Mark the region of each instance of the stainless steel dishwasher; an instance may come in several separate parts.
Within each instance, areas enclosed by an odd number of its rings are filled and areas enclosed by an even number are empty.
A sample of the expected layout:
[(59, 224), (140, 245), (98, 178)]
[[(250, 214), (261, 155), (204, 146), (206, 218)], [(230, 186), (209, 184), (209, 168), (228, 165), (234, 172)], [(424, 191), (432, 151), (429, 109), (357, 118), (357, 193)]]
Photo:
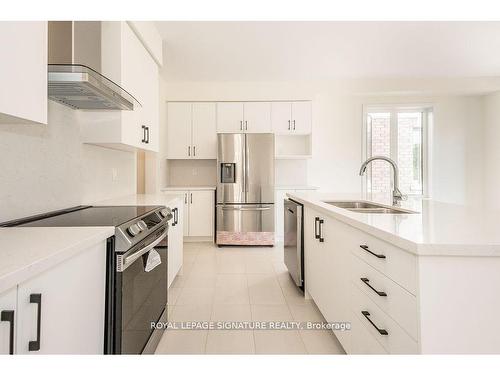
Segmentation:
[(303, 205), (291, 199), (284, 199), (284, 262), (289, 271), (290, 274), (295, 283), (300, 289), (304, 290), (304, 260), (303, 231)]

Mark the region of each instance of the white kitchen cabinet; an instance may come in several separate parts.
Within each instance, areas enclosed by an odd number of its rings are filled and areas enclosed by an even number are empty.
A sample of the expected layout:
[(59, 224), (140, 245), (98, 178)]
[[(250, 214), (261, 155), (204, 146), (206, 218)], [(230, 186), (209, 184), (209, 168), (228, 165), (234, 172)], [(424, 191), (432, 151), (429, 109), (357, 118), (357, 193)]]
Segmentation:
[(181, 103), (173, 102), (167, 104), (167, 159), (187, 159), (191, 157), (191, 146), (192, 122), (192, 103)]
[(17, 288), (15, 287), (1, 293), (0, 294), (0, 354), (15, 354), (16, 331), (17, 323), (16, 325), (17, 313)]
[(174, 216), (170, 223), (168, 234), (168, 287), (170, 287), (173, 281), (181, 269), (183, 262), (183, 241), (184, 209), (184, 203), (183, 198), (177, 198), (169, 206), (172, 210), (173, 216)]
[(271, 132), (271, 103), (265, 102), (217, 102), (217, 132), (242, 133), (242, 132), (255, 133), (267, 133)]
[(216, 117), (216, 107), (215, 103), (209, 103), (201, 102), (197, 103), (175, 102), (169, 102), (167, 106), (167, 159), (216, 159), (217, 148)]
[(211, 189), (207, 191), (189, 191), (189, 235), (197, 237), (213, 235), (213, 230), (214, 222), (213, 224), (214, 212), (214, 193)]
[(271, 119), (273, 132), (277, 134), (291, 134), (306, 135), (311, 133), (312, 125), (312, 106), (310, 101), (300, 101), (296, 102), (273, 102), (271, 110)]
[(215, 209), (214, 202), (215, 198), (213, 189), (209, 189), (205, 190), (168, 190), (166, 194), (173, 194), (181, 196), (184, 202), (183, 213), (183, 231), (184, 237), (205, 237), (203, 238), (213, 237), (214, 225), (214, 217)]
[[(18, 285), (17, 302), (17, 342), (16, 346), (18, 354), (103, 354), (104, 342), (104, 323), (106, 259), (106, 246), (103, 242), (89, 248), (68, 260)], [(37, 337), (39, 341), (39, 350), (36, 344)]]
[(192, 156), (196, 159), (217, 159), (217, 143), (216, 120), (216, 107), (215, 103), (193, 103), (192, 112), (192, 141), (193, 151)]
[(252, 133), (271, 133), (271, 103), (263, 102), (244, 102), (244, 128), (245, 132)]
[(101, 53), (102, 57), (102, 74), (116, 82), (131, 94), (140, 104), (135, 103), (133, 111), (93, 112), (83, 112), (79, 114), (85, 124), (82, 128), (82, 137), (84, 142), (113, 148), (129, 150), (140, 149), (157, 152), (159, 147), (159, 81), (158, 66), (146, 48), (127, 22), (106, 21), (102, 23)]
[(0, 91), (0, 123), (36, 123), (47, 124), (47, 61), (48, 46), (47, 21), (24, 21), (20, 22), (4, 21), (0, 23), (0, 42), (3, 52), (3, 57), (0, 61), (0, 80), (2, 87)]
[(230, 132), (228, 133), (240, 132), (244, 132), (244, 104), (241, 102), (217, 102), (217, 132), (221, 133)]

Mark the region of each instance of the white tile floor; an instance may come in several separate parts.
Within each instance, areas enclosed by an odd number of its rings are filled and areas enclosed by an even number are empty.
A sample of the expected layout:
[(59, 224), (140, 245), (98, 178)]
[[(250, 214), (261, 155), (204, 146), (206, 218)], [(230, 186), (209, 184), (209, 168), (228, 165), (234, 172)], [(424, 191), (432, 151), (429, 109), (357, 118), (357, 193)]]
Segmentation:
[[(200, 321), (324, 321), (322, 315), (311, 300), (306, 300), (293, 283), (283, 263), (283, 247), (265, 248), (218, 248), (212, 243), (185, 243), (183, 273), (177, 277), (169, 291), (169, 316), (171, 321), (183, 322)], [(165, 332), (157, 349), (156, 354), (333, 354), (345, 353), (331, 331), (279, 330), (230, 331), (212, 330), (170, 330)]]

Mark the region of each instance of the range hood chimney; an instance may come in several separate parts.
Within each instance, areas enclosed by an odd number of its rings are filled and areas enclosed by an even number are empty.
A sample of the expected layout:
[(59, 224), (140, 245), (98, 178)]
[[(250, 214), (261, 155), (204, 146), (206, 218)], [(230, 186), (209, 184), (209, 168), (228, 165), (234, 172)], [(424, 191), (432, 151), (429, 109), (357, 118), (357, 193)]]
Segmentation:
[(140, 106), (139, 102), (129, 93), (110, 79), (101, 74), (101, 22), (95, 21), (49, 21), (48, 26), (48, 98), (75, 109), (90, 110), (133, 110), (135, 106)]

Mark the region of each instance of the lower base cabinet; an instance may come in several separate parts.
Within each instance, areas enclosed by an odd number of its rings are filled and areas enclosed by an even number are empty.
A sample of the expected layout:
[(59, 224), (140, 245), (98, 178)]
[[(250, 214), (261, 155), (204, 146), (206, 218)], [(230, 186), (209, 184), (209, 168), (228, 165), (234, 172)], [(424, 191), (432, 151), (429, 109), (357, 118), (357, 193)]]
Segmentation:
[(15, 331), (17, 326), (16, 322), (17, 318), (16, 310), (17, 304), (17, 288), (14, 287), (0, 294), (0, 354), (13, 354), (15, 351)]
[[(14, 311), (13, 354), (102, 354), (104, 347), (105, 289), (106, 261), (106, 243), (102, 242), (89, 248), (48, 270), (20, 284), (16, 287), (0, 295), (0, 311)], [(9, 353), (11, 323), (0, 321), (0, 353)]]
[(168, 234), (168, 286), (169, 288), (182, 267), (183, 261), (183, 236), (184, 214), (184, 204), (182, 199), (178, 198), (173, 201), (170, 205), (174, 217), (169, 227)]

